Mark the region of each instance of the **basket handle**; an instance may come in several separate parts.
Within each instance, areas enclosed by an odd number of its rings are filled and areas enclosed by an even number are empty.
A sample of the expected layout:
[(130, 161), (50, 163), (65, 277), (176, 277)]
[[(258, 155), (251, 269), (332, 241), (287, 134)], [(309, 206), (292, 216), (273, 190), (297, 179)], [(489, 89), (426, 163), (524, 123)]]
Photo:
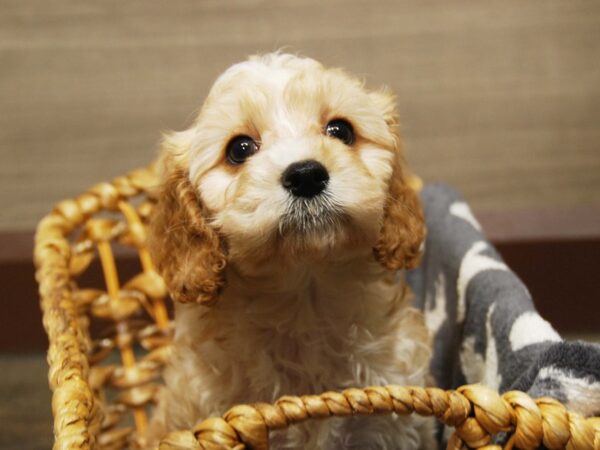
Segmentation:
[(394, 413), (402, 415), (416, 413), (422, 416), (434, 416), (443, 423), (456, 429), (448, 443), (447, 449), (481, 448), (487, 450), (501, 450), (500, 446), (490, 444), (493, 435), (502, 432), (508, 432), (510, 436), (504, 448), (536, 449), (542, 444), (549, 449), (562, 449), (583, 450), (600, 449), (600, 418), (584, 418), (578, 414), (570, 412), (559, 402), (550, 398), (531, 399), (526, 393), (511, 390), (501, 396), (493, 390), (481, 385), (466, 385), (455, 390), (389, 385), (384, 387), (351, 388), (340, 392), (327, 392), (320, 395), (296, 396), (283, 396), (273, 404), (260, 403), (234, 406), (220, 418), (209, 418), (196, 425), (193, 430), (172, 432), (161, 441), (159, 450), (191, 449), (198, 450), (268, 450), (268, 435), (270, 430), (282, 429), (305, 420), (322, 418)]

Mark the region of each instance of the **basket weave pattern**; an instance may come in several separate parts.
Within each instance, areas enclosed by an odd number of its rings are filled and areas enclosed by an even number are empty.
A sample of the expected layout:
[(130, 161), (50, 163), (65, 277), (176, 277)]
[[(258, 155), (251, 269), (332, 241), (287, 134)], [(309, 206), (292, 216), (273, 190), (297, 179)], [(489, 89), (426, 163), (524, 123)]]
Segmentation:
[[(55, 449), (119, 449), (142, 446), (142, 436), (148, 425), (148, 417), (158, 394), (161, 372), (169, 356), (172, 328), (165, 304), (166, 287), (155, 270), (145, 245), (146, 226), (154, 204), (151, 192), (158, 180), (153, 166), (96, 186), (74, 199), (62, 201), (40, 222), (36, 236), (34, 260), (36, 264), (44, 325), (49, 337), (49, 381), (53, 394), (52, 408), (54, 416)], [(491, 444), (491, 436), (506, 431), (510, 436), (505, 448), (535, 449), (542, 444), (548, 449), (600, 450), (600, 418), (584, 418), (569, 411), (557, 401), (547, 398), (533, 400), (522, 392), (510, 392), (500, 395), (482, 386), (472, 385), (449, 391), (432, 388), (390, 386), (348, 390), (301, 397), (285, 396), (273, 404), (236, 405), (220, 418), (209, 418), (190, 430), (171, 433), (160, 444), (160, 449), (244, 449), (267, 450), (268, 433), (305, 420), (338, 416), (396, 413), (431, 416), (456, 429), (447, 446), (452, 449), (477, 448), (490, 450), (502, 448)], [(133, 249), (139, 257), (140, 273), (121, 285), (114, 257), (115, 249)], [(96, 257), (100, 262), (105, 282), (103, 287), (80, 286), (80, 275), (92, 269)]]

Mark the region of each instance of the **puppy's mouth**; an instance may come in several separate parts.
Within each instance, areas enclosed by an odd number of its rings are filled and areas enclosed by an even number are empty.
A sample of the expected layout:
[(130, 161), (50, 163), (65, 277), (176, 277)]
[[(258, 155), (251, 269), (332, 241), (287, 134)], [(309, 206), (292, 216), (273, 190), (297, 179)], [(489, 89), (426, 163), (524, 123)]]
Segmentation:
[(324, 192), (312, 198), (293, 197), (289, 199), (285, 211), (282, 215), (279, 224), (279, 231), (281, 235), (298, 234), (303, 235), (335, 230), (342, 226), (347, 219), (346, 215), (343, 210), (331, 197), (327, 192)]

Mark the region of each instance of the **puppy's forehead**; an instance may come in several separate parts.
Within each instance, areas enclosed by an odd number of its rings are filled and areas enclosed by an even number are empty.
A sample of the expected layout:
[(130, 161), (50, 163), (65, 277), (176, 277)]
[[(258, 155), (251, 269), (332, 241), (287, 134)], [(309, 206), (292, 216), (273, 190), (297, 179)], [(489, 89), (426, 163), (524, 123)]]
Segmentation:
[(310, 118), (321, 119), (321, 117), (311, 117), (325, 115), (328, 109), (337, 114), (348, 115), (358, 112), (364, 112), (365, 104), (370, 102), (362, 83), (338, 69), (327, 69), (315, 60), (284, 54), (270, 54), (251, 58), (247, 61), (232, 66), (218, 78), (210, 92), (206, 105), (207, 109), (212, 106), (221, 107), (238, 107), (235, 119), (252, 120), (257, 127), (271, 127), (285, 121), (281, 113), (303, 120)]
[(211, 96), (219, 96), (228, 91), (234, 90), (241, 85), (252, 85), (259, 88), (262, 86), (281, 92), (293, 77), (303, 72), (312, 71), (316, 74), (324, 69), (322, 65), (316, 61), (309, 58), (300, 58), (292, 55), (274, 54), (255, 56), (246, 61), (235, 64), (225, 71), (217, 80), (211, 90)]

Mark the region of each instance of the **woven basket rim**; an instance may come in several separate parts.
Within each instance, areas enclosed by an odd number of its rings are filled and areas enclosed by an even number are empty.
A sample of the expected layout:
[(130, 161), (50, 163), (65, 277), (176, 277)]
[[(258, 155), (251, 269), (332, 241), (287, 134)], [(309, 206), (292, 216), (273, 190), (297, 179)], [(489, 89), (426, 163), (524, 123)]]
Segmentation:
[[(541, 441), (549, 448), (561, 448), (557, 442), (572, 449), (600, 449), (600, 418), (585, 418), (568, 410), (560, 402), (547, 398), (533, 400), (526, 394), (514, 391), (501, 394), (482, 386), (470, 385), (453, 390), (400, 386), (389, 386), (348, 389), (337, 393), (330, 392), (315, 396), (286, 396), (272, 404), (236, 405), (220, 418), (210, 418), (200, 423), (191, 430), (172, 433), (164, 439), (161, 448), (179, 448), (186, 443), (197, 449), (219, 448), (267, 450), (269, 430), (284, 428), (300, 421), (325, 417), (390, 413), (432, 416), (449, 426), (456, 426), (457, 431), (449, 443), (449, 449), (488, 445), (490, 435), (502, 431), (513, 431), (510, 443), (522, 446)], [(149, 192), (156, 182), (156, 163), (110, 181), (97, 184), (76, 198), (60, 201), (39, 223), (35, 237), (34, 260), (45, 329), (49, 340), (48, 358), (50, 387), (53, 392), (52, 408), (54, 417), (55, 449), (88, 449), (94, 446), (97, 430), (92, 429), (91, 424), (96, 411), (93, 394), (88, 381), (90, 364), (81, 341), (82, 331), (78, 322), (70, 283), (69, 262), (73, 251), (68, 236), (95, 214), (103, 210), (115, 211), (119, 202)], [(560, 428), (563, 432), (560, 443), (555, 436)]]

